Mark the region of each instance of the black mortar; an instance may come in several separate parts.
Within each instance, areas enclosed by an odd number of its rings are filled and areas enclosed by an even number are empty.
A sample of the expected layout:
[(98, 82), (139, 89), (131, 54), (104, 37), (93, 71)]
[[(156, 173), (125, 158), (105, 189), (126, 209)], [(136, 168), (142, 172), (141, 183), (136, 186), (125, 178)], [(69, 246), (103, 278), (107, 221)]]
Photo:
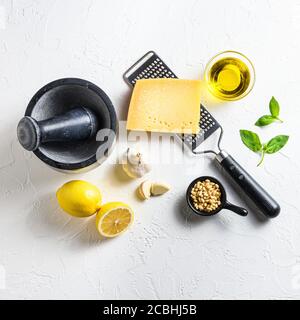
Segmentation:
[[(35, 155), (41, 160), (55, 169), (70, 171), (76, 171), (84, 168), (89, 169), (100, 164), (106, 157), (96, 160), (96, 153), (103, 154), (111, 148), (114, 142), (118, 125), (115, 110), (108, 96), (99, 87), (88, 81), (76, 78), (64, 78), (52, 82), (46, 85), (35, 94), (29, 103), (24, 116), (33, 118), (37, 123), (41, 123), (45, 120), (66, 114), (75, 108), (82, 107), (90, 111), (95, 116), (98, 130), (105, 129), (110, 129), (112, 133), (110, 138), (104, 141), (96, 141), (96, 133), (93, 128), (90, 135), (84, 136), (80, 139), (63, 139), (55, 141), (46, 141), (36, 145), (36, 149), (32, 148)], [(84, 129), (81, 125), (77, 130)], [(64, 131), (67, 132), (68, 128)]]

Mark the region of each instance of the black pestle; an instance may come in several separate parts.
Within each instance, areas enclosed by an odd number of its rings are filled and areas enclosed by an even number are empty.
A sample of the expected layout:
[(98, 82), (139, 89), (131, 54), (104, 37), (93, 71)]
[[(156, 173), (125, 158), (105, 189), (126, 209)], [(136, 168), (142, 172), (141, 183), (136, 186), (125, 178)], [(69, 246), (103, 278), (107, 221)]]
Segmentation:
[(59, 142), (76, 141), (88, 139), (96, 134), (98, 127), (98, 123), (96, 115), (90, 109), (83, 107), (76, 107), (61, 115), (56, 116), (46, 120), (38, 121), (31, 117), (27, 116), (23, 117), (20, 121), (17, 128), (17, 135), (20, 143), (27, 151), (34, 151), (42, 144), (46, 142), (51, 142), (55, 141)]

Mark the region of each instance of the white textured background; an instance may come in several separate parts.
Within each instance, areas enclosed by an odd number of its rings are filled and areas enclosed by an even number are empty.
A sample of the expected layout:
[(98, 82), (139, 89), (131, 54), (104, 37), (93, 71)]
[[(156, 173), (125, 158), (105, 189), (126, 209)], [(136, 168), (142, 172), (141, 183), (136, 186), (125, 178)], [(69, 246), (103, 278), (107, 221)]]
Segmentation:
[[(17, 299), (76, 298), (107, 299), (130, 298), (168, 299), (273, 298), (300, 298), (300, 219), (299, 198), (300, 166), (299, 162), (300, 74), (299, 62), (300, 52), (300, 1), (260, 0), (194, 1), (80, 0), (49, 1), (45, 0), (1, 0), (0, 5), (0, 89), (1, 112), (0, 123), (0, 297)], [(183, 205), (184, 191), (191, 180), (201, 174), (212, 174), (223, 179), (208, 160), (195, 163), (189, 171), (179, 165), (155, 167), (152, 176), (165, 180), (173, 186), (172, 193), (143, 203), (137, 201), (134, 194), (138, 181), (127, 182), (116, 178), (113, 165), (108, 163), (86, 174), (71, 176), (53, 171), (29, 153), (23, 151), (16, 141), (16, 126), (33, 94), (47, 82), (63, 77), (78, 77), (90, 80), (106, 91), (112, 100), (121, 118), (126, 114), (129, 90), (121, 76), (125, 69), (149, 49), (155, 49), (181, 78), (199, 78), (208, 59), (221, 50), (235, 49), (248, 55), (256, 67), (257, 79), (254, 89), (249, 96), (239, 102), (216, 106), (205, 103), (225, 128), (224, 145), (272, 194), (282, 205), (281, 215), (272, 221), (261, 222), (252, 210), (246, 219), (226, 211), (210, 220), (187, 215)], [(70, 218), (58, 209), (55, 197), (56, 188), (71, 178), (83, 178), (95, 183), (103, 192), (105, 201), (122, 200), (131, 204), (136, 213), (135, 225), (124, 235), (111, 241), (100, 241), (95, 233), (94, 220), (78, 220)], [(266, 140), (279, 133), (290, 134), (290, 142), (279, 154), (266, 157), (264, 166), (256, 168), (258, 158), (242, 145), (238, 133), (239, 128), (255, 129)], [(268, 110), (268, 101), (273, 94), (281, 102), (284, 124), (274, 125), (265, 130), (253, 127), (255, 120)], [(230, 199), (240, 204), (244, 203), (228, 185)]]

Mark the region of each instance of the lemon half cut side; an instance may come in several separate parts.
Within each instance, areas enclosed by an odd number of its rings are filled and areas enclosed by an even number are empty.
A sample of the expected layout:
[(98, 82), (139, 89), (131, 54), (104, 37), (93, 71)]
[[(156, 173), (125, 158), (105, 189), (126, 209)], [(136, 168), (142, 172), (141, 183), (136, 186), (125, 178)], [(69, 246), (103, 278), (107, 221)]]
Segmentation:
[(110, 238), (115, 237), (123, 233), (129, 228), (132, 223), (134, 219), (134, 215), (132, 210), (129, 206), (124, 203), (120, 202), (111, 202), (103, 205), (98, 212), (96, 218), (96, 226), (98, 231), (102, 236)]

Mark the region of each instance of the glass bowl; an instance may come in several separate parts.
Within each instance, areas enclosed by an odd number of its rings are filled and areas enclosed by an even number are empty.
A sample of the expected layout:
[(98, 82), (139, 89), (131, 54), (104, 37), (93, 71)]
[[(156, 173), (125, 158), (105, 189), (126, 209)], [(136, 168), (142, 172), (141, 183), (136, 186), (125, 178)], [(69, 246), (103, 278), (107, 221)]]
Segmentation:
[[(254, 85), (255, 81), (255, 71), (252, 62), (244, 55), (238, 52), (234, 51), (224, 51), (214, 56), (207, 64), (204, 73), (204, 79), (211, 94), (218, 98), (222, 100), (228, 100), (230, 101), (242, 99), (244, 97), (251, 91)], [(249, 79), (245, 78), (243, 90), (238, 91), (239, 89), (239, 85), (235, 90), (231, 91), (222, 91), (218, 89), (214, 76), (214, 70), (220, 70), (223, 61), (226, 69), (225, 61), (231, 61), (237, 65), (232, 64), (228, 65), (237, 68), (236, 66), (240, 66), (241, 68), (238, 69), (240, 77), (241, 76), (243, 67)], [(243, 80), (241, 80), (240, 83), (241, 85)], [(247, 79), (247, 83), (245, 82)]]

